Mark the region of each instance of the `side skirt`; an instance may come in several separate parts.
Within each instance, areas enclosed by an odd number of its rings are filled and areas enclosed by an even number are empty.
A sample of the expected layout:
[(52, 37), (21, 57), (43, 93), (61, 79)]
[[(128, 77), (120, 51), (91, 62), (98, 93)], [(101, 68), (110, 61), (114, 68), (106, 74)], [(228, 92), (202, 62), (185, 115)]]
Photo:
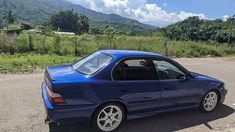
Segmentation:
[(200, 106), (198, 105), (194, 105), (192, 106), (188, 106), (182, 107), (171, 109), (162, 110), (158, 111), (148, 112), (142, 113), (138, 113), (136, 112), (132, 114), (130, 112), (127, 116), (127, 120), (137, 119), (140, 118), (144, 117), (153, 116), (160, 113), (170, 112), (182, 110), (196, 108)]

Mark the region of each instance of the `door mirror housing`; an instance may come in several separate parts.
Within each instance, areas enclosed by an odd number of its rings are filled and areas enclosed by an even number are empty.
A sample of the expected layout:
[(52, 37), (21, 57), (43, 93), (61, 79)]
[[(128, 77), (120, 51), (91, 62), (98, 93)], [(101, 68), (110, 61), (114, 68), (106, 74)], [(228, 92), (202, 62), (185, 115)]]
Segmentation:
[(187, 78), (190, 79), (194, 79), (194, 77), (190, 72), (187, 74)]
[(145, 61), (140, 61), (140, 65), (143, 66), (147, 65)]
[(193, 75), (190, 73), (188, 73), (188, 75), (187, 73), (185, 77), (185, 75), (180, 75), (178, 78), (178, 79), (183, 80), (189, 80), (194, 79)]
[(184, 75), (181, 75), (177, 78), (181, 80), (186, 80), (188, 78)]

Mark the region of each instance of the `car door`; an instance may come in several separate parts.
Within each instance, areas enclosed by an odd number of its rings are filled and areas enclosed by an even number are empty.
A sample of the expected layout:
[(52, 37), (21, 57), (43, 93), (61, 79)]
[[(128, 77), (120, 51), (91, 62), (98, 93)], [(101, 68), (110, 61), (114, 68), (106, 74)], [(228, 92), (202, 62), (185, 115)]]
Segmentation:
[(161, 89), (158, 84), (158, 82), (156, 79), (156, 71), (151, 59), (145, 58), (127, 58), (122, 61), (114, 68), (113, 73), (113, 78), (115, 82), (116, 87), (120, 90), (120, 95), (121, 99), (125, 101), (128, 105), (128, 109), (130, 112), (139, 111), (147, 109), (152, 109), (156, 108), (159, 102)]
[(159, 110), (176, 109), (182, 107), (187, 107), (197, 105), (199, 98), (198, 89), (194, 80), (187, 77), (187, 73), (188, 73), (184, 68), (177, 63), (171, 60), (167, 59), (154, 59), (153, 62), (155, 66), (159, 80), (158, 81), (159, 84), (162, 89), (160, 102), (159, 105)]

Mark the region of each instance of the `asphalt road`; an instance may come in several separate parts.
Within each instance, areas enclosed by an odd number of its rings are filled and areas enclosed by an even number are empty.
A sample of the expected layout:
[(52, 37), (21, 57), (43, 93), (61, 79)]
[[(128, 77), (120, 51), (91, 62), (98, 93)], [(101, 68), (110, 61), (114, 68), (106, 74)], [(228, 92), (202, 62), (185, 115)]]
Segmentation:
[[(228, 94), (224, 105), (219, 106), (216, 110), (211, 113), (203, 113), (199, 112), (195, 109), (173, 112), (158, 114), (154, 116), (135, 120), (127, 121), (124, 126), (119, 130), (122, 132), (164, 132), (177, 131), (192, 132), (223, 131), (227, 132), (231, 131), (235, 131), (235, 115), (234, 111), (235, 107), (235, 58), (195, 58), (193, 59), (187, 58), (175, 59), (190, 70), (215, 77), (224, 81), (228, 90)], [(65, 132), (92, 132), (91, 128), (86, 124), (76, 124), (64, 125), (57, 127), (45, 125), (44, 120), (45, 115), (43, 105), (41, 98), (40, 85), (43, 79), (43, 73), (37, 73), (33, 74), (7, 75), (0, 75), (0, 132)]]

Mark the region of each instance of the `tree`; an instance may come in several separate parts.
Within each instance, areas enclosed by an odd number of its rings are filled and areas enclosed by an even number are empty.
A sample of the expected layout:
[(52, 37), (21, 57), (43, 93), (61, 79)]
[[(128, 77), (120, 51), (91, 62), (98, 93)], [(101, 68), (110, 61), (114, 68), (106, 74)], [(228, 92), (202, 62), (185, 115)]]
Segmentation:
[(106, 27), (103, 33), (108, 39), (113, 39), (117, 33), (115, 29), (113, 27), (107, 26), (109, 27)]
[(85, 33), (89, 31), (89, 20), (86, 16), (82, 15), (80, 15), (72, 10), (68, 10), (64, 11), (60, 11), (60, 12), (56, 14), (51, 16), (49, 23), (53, 28), (59, 30), (67, 32), (73, 32), (77, 34)]
[(7, 24), (15, 24), (13, 23), (17, 20), (16, 19), (15, 15), (12, 10), (10, 10), (6, 12), (3, 18), (4, 19), (6, 20)]
[(171, 39), (180, 40), (186, 40), (199, 41), (197, 40), (206, 41), (212, 41), (220, 43), (232, 43), (234, 40), (234, 36), (235, 38), (233, 31), (235, 31), (235, 24), (231, 24), (235, 21), (233, 18), (231, 18), (226, 21), (222, 21), (221, 19), (211, 20), (202, 20), (198, 18), (200, 17), (189, 17), (189, 18), (171, 25), (165, 28), (162, 28), (166, 31), (162, 33), (165, 34), (163, 35)]
[(3, 24), (3, 22), (0, 18), (0, 29), (4, 27)]
[[(19, 0), (15, 1), (11, 0), (1, 0), (4, 1), (0, 4), (3, 4), (4, 10), (3, 17), (4, 21), (3, 22), (4, 26), (11, 24), (13, 24), (18, 20), (17, 17), (18, 15), (23, 13), (24, 6), (27, 2), (24, 0)], [(17, 2), (17, 5), (14, 3)]]
[(79, 20), (78, 21), (80, 28), (80, 33), (87, 33), (89, 30), (89, 19), (84, 15), (79, 15)]
[(112, 41), (115, 37), (117, 34), (117, 32), (113, 27), (107, 26), (104, 31), (103, 34), (107, 39), (109, 44), (110, 48), (112, 48)]
[(215, 39), (218, 43), (220, 43), (227, 42), (229, 37), (229, 33), (225, 31), (220, 31), (216, 34)]
[(90, 31), (91, 34), (99, 35), (103, 32), (98, 28), (91, 28)]

